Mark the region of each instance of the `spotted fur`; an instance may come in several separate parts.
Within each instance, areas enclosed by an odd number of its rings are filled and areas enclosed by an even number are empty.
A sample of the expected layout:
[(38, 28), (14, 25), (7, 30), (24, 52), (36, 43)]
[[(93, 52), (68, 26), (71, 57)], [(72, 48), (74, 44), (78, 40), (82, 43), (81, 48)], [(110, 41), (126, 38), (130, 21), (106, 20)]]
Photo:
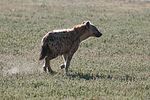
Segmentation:
[(65, 69), (66, 74), (68, 72), (68, 68), (70, 64), (72, 57), (77, 50), (81, 42), (89, 37), (93, 36), (96, 37), (100, 37), (102, 35), (100, 31), (93, 25), (88, 21), (87, 22), (83, 22), (82, 24), (77, 25), (70, 29), (56, 30), (49, 32), (44, 36), (42, 40), (41, 51), (39, 60), (45, 59), (43, 60), (45, 61), (43, 67), (43, 68), (46, 73), (47, 70), (51, 73), (53, 73), (53, 71), (50, 66), (50, 60), (54, 59), (55, 58), (60, 55), (62, 55), (64, 59), (64, 65), (63, 63), (60, 67), (63, 69), (64, 67)]

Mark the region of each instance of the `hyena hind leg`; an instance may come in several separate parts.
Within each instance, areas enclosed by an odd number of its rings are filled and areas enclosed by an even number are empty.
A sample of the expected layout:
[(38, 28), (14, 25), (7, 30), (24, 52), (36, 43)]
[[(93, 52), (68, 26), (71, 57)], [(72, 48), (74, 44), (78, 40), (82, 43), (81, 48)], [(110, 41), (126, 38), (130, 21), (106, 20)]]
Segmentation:
[(45, 71), (46, 73), (48, 68), (48, 72), (53, 73), (53, 69), (52, 71), (50, 64), (50, 60), (49, 57), (46, 57), (44, 63), (43, 67), (44, 73)]

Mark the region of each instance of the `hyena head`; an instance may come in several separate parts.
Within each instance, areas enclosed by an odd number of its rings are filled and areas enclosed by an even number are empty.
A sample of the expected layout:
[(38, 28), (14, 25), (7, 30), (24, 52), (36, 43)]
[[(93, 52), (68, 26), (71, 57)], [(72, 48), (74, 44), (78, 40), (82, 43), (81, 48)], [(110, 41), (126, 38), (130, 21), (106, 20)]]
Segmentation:
[(88, 21), (82, 23), (86, 25), (86, 29), (88, 29), (88, 32), (91, 36), (98, 37), (102, 36), (102, 33), (92, 24)]

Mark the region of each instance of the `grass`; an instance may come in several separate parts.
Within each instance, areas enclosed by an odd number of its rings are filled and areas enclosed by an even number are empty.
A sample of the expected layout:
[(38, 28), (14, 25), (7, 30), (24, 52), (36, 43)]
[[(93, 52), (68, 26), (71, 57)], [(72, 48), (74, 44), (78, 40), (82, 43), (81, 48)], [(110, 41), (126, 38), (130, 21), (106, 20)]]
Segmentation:
[[(150, 99), (150, 6), (149, 2), (137, 0), (136, 1), (110, 0), (76, 0), (72, 1), (68, 0), (58, 0), (54, 1), (50, 0), (9, 0), (0, 0), (0, 70), (0, 97), (2, 100), (17, 99), (17, 100), (24, 99), (71, 99), (87, 99), (91, 100), (108, 99), (113, 99), (146, 100)], [(103, 36), (99, 39), (95, 38), (91, 38), (81, 43), (80, 48), (74, 56), (70, 68), (70, 76), (64, 76), (58, 66), (62, 63), (61, 56), (51, 61), (52, 67), (58, 74), (52, 75), (43, 73), (41, 67), (43, 63), (38, 61), (40, 46), (40, 42), (44, 34), (49, 31), (54, 29), (69, 28), (76, 24), (80, 23), (85, 20), (89, 20), (97, 26), (103, 32)]]

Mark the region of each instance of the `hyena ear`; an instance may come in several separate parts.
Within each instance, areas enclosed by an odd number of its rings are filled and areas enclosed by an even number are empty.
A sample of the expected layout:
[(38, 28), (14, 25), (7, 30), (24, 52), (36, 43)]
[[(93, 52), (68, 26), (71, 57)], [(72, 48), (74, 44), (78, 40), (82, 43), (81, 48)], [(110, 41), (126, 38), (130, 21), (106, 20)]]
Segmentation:
[(89, 21), (83, 21), (82, 24), (86, 24), (87, 22), (92, 23)]
[(88, 20), (86, 23), (86, 27), (89, 28), (90, 26), (90, 22)]

